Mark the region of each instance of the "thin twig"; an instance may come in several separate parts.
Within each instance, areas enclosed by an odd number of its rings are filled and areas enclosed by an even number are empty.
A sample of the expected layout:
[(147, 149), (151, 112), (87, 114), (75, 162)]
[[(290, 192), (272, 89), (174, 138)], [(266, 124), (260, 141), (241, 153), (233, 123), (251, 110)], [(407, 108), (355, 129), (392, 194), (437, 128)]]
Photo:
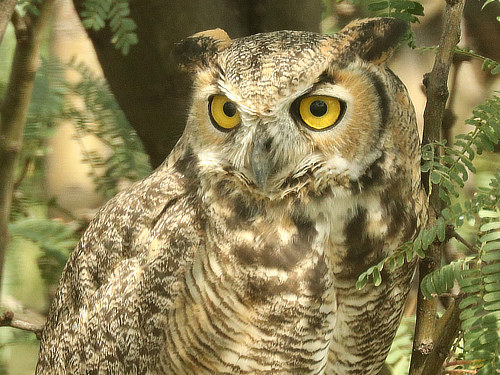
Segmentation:
[(464, 365), (472, 365), (477, 364), (482, 362), (482, 360), (457, 360), (455, 361), (454, 361), (446, 363), (446, 367)]
[(43, 329), (43, 324), (31, 322), (24, 319), (17, 318), (14, 313), (15, 312), (9, 311), (5, 311), (0, 317), (0, 327), (10, 327), (34, 333), (39, 340)]
[(27, 157), (24, 161), (22, 169), (14, 184), (13, 190), (15, 191), (19, 188), (27, 174), (33, 161), (31, 157)]
[(445, 297), (449, 298), (456, 299), (462, 296), (462, 294), (458, 293), (459, 294), (451, 293), (443, 293), (437, 294), (431, 293), (431, 296), (434, 297)]
[(453, 226), (449, 226), (448, 228), (447, 226), (447, 236), (449, 236), (449, 238), (454, 238), (465, 246), (472, 252), (477, 254), (479, 251), (477, 248), (466, 240), (456, 232)]

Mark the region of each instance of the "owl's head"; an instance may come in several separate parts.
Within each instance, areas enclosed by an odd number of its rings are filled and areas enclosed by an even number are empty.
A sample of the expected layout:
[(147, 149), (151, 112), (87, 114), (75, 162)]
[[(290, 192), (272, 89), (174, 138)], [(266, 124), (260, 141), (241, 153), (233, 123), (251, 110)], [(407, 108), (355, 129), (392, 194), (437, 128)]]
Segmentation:
[(278, 199), (291, 194), (318, 194), (336, 187), (359, 190), (366, 184), (397, 167), (397, 149), (405, 146), (395, 138), (404, 138), (402, 129), (414, 126), (414, 116), (410, 101), (402, 84), (385, 66), (385, 62), (407, 27), (406, 23), (389, 17), (355, 21), (333, 36), (300, 31), (281, 31), (254, 35), (233, 40), (221, 29), (199, 33), (178, 44), (175, 53), (180, 65), (193, 75), (194, 83), (192, 104), (182, 142), (183, 148), (194, 153), (199, 172), (208, 181), (230, 181), (263, 197)]

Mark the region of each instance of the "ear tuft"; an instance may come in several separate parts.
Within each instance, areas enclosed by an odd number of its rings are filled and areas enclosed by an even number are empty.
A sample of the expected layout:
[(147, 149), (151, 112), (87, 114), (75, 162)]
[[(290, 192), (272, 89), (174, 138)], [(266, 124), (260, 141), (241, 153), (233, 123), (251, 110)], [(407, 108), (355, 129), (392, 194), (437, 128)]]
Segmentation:
[(191, 70), (208, 65), (213, 56), (229, 46), (233, 42), (223, 29), (214, 29), (197, 33), (187, 38), (174, 46), (173, 55), (178, 64), (182, 69)]
[(348, 53), (353, 53), (358, 56), (363, 60), (378, 64), (384, 63), (391, 55), (400, 40), (406, 32), (408, 28), (408, 23), (402, 20), (393, 18), (373, 18), (369, 19), (364, 19), (353, 21), (346, 26), (339, 32), (339, 36), (346, 39)]

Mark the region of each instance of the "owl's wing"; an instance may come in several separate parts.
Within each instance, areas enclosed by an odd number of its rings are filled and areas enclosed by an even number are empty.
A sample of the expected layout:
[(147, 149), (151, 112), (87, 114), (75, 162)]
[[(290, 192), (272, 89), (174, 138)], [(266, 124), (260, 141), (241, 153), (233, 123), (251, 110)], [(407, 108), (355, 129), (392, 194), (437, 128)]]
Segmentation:
[(201, 221), (192, 197), (181, 173), (164, 165), (150, 176), (108, 202), (93, 220), (65, 267), (48, 319), (42, 338), (37, 374), (85, 374), (100, 370), (106, 373), (143, 373), (136, 367), (153, 368), (157, 355), (161, 351), (164, 338), (162, 328), (164, 312), (169, 309), (179, 289), (179, 280), (192, 260), (194, 251), (202, 245)]

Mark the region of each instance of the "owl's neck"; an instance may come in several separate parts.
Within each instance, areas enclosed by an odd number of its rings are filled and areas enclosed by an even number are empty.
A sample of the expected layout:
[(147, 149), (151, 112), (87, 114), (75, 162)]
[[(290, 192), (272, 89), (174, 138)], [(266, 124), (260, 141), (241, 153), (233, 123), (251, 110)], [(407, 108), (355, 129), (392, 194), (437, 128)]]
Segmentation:
[[(331, 184), (316, 190), (307, 185), (297, 192), (271, 198), (261, 194), (257, 194), (232, 176), (218, 170), (208, 173), (200, 167), (196, 156), (186, 150), (173, 166), (186, 177), (186, 189), (201, 202), (207, 222), (212, 225), (231, 229), (231, 233), (240, 232), (249, 242), (233, 255), (241, 254), (243, 258), (264, 264), (274, 262), (278, 268), (289, 262), (296, 262), (306, 248), (319, 253), (328, 252), (333, 254), (334, 272), (355, 279), (362, 272), (385, 257), (402, 243), (412, 238), (420, 224), (420, 216), (425, 198), (415, 192), (420, 191), (418, 178), (412, 184), (404, 171), (395, 167), (394, 162), (382, 154), (356, 181), (332, 180)], [(267, 242), (267, 248), (272, 247), (274, 251), (263, 250), (259, 254), (259, 243)], [(279, 254), (271, 262), (269, 254)], [(415, 201), (410, 202), (408, 197), (414, 197)], [(386, 171), (400, 171), (392, 174)], [(251, 251), (244, 251), (246, 245)]]

